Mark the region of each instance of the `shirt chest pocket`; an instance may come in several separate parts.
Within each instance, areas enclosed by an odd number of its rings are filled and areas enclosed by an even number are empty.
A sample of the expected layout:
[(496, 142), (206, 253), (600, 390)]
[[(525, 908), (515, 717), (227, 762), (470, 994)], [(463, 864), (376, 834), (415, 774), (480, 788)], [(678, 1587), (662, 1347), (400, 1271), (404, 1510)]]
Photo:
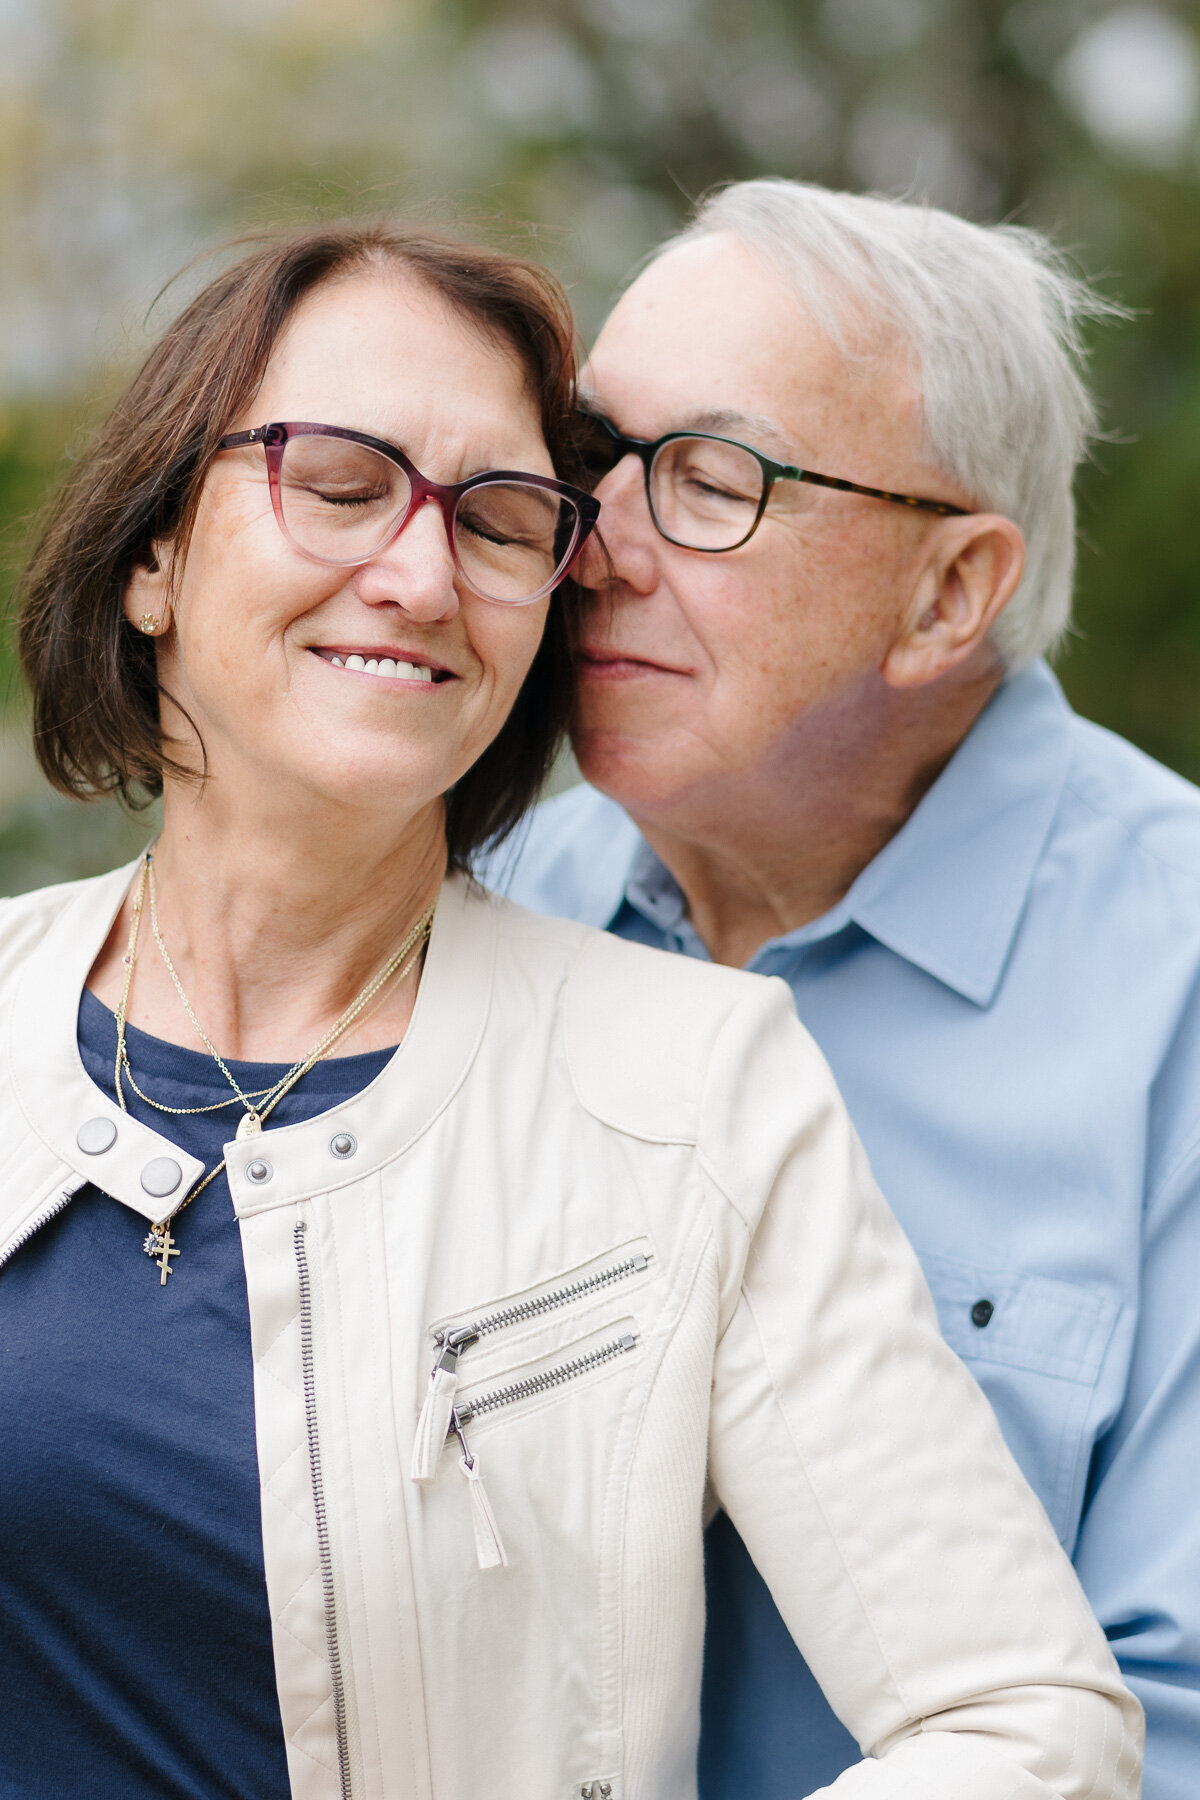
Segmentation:
[(946, 1341), (969, 1368), (993, 1406), (1010, 1449), (1045, 1506), (1061, 1542), (1070, 1552), (1078, 1529), (1096, 1421), (1095, 1389), (1120, 1307), (1096, 1289), (1046, 1276), (963, 1263), (918, 1251)]
[[(474, 1447), (479, 1436), (508, 1420), (521, 1420), (599, 1382), (638, 1354), (641, 1332), (634, 1312), (640, 1291), (655, 1278), (653, 1249), (643, 1238), (620, 1246), (543, 1283), (469, 1308), (430, 1327), (430, 1373), (415, 1431), (410, 1474), (422, 1485), (439, 1479), (444, 1463), (454, 1459), (469, 1482), (478, 1563), (481, 1568), (505, 1566), (507, 1558)], [(445, 1454), (450, 1444), (457, 1450), (456, 1460)]]

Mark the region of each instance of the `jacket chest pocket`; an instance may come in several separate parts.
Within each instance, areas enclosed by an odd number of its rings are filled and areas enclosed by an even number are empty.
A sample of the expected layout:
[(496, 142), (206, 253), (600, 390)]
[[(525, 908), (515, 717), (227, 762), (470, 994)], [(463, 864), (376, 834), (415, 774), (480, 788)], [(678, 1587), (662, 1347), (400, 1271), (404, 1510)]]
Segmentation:
[(966, 1364), (992, 1404), (1010, 1449), (1042, 1502), (1063, 1545), (1070, 1552), (1077, 1534), (1097, 1418), (1096, 1388), (1120, 1307), (1096, 1289), (1046, 1276), (963, 1263), (918, 1251), (936, 1306), (943, 1337)]
[(551, 1280), (435, 1323), (431, 1328), (431, 1370), (415, 1433), (410, 1473), (415, 1482), (428, 1483), (438, 1479), (450, 1445), (469, 1488), (477, 1561), (481, 1570), (506, 1566), (508, 1557), (487, 1490), (475, 1446), (492, 1425), (552, 1406), (637, 1355), (640, 1335), (637, 1318), (627, 1309), (639, 1290), (653, 1276), (653, 1250), (645, 1239), (622, 1245)]

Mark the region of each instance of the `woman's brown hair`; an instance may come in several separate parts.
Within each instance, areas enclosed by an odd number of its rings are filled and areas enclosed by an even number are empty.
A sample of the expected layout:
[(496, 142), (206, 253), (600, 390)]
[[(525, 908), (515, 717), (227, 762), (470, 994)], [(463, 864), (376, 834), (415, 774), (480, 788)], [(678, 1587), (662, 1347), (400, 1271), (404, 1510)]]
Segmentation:
[[(154, 644), (125, 623), (121, 601), (133, 570), (151, 564), (154, 543), (172, 542), (183, 561), (208, 468), (219, 443), (255, 395), (279, 335), (303, 297), (332, 279), (366, 269), (396, 269), (423, 282), (488, 335), (511, 348), (524, 367), (556, 472), (573, 480), (574, 335), (568, 300), (553, 275), (522, 258), (387, 224), (337, 224), (269, 237), (210, 282), (169, 326), (59, 490), (17, 592), (19, 658), (34, 699), (34, 743), (39, 763), (53, 787), (83, 800), (114, 792), (130, 803), (161, 792), (165, 772), (184, 773), (164, 747)], [(450, 865), (466, 868), (474, 852), (508, 833), (536, 797), (563, 737), (571, 702), (569, 587), (553, 595), (543, 640), (507, 721), (490, 747), (446, 797)]]

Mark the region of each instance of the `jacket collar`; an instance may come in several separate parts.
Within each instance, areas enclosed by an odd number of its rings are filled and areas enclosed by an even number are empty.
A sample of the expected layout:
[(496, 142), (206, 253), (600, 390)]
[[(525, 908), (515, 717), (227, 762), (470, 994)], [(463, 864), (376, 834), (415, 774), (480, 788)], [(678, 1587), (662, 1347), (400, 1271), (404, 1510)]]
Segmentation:
[[(229, 1145), (227, 1163), (235, 1206), (241, 1212), (349, 1184), (396, 1154), (434, 1118), (457, 1088), (475, 1055), (489, 1009), (496, 929), (488, 900), (464, 878), (453, 877), (443, 886), (413, 1016), (401, 1048), (367, 1089), (318, 1118)], [(13, 1092), (30, 1127), (59, 1170), (47, 1179), (89, 1181), (151, 1221), (166, 1216), (204, 1171), (203, 1165), (111, 1103), (85, 1072), (77, 1047), (77, 1015), (81, 988), (111, 928), (137, 864), (78, 885), (27, 959), (18, 979), (3, 1051)], [(156, 1186), (150, 1165), (165, 1158), (180, 1170), (180, 1180), (167, 1196), (148, 1193), (145, 1180)], [(267, 1156), (272, 1164), (272, 1180), (260, 1188), (246, 1180), (246, 1164)], [(330, 1139), (348, 1132), (357, 1140), (354, 1156), (342, 1163), (331, 1160)]]

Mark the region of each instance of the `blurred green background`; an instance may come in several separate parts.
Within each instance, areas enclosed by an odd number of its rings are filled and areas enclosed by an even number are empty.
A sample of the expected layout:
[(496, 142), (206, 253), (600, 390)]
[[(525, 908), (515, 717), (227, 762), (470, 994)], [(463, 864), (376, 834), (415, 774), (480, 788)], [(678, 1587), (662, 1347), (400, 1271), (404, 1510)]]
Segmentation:
[[(0, 578), (9, 589), (31, 514), (155, 328), (201, 279), (191, 274), (155, 302), (172, 273), (222, 237), (257, 224), (367, 211), (451, 220), (542, 256), (568, 283), (587, 339), (634, 261), (685, 215), (690, 200), (718, 181), (770, 172), (863, 189), (921, 195), (979, 220), (1007, 219), (1048, 229), (1135, 319), (1098, 332), (1092, 358), (1108, 436), (1082, 480), (1077, 630), (1058, 667), (1075, 705), (1200, 780), (1200, 49), (1200, 16), (1184, 4), (1103, 4), (1088, 0), (460, 0), (0, 0)], [(104, 866), (142, 841), (149, 826), (107, 804), (83, 807), (49, 797), (28, 757), (26, 704), (7, 647), (0, 665), (0, 893)]]

